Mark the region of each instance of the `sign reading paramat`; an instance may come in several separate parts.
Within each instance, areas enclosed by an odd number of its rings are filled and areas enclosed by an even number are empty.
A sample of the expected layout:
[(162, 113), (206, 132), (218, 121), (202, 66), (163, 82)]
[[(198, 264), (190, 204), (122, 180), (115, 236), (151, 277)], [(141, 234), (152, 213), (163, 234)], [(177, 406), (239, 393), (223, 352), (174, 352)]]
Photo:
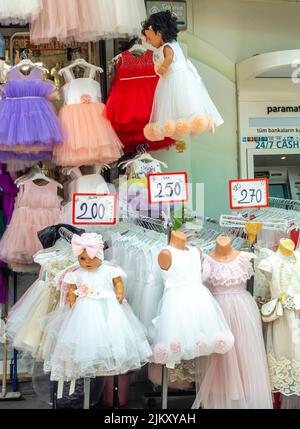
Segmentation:
[(72, 213), (73, 215), (72, 220), (74, 225), (115, 225), (117, 222), (117, 198), (116, 194), (73, 194), (73, 200)]
[(247, 208), (265, 208), (269, 206), (269, 198), (268, 179), (249, 179), (245, 180), (232, 180), (229, 182), (230, 204), (230, 208), (234, 210), (242, 209)]
[(148, 189), (149, 203), (159, 204), (160, 203), (182, 203), (188, 201), (188, 176), (186, 172), (181, 172), (177, 173), (166, 173), (152, 174), (148, 175)]

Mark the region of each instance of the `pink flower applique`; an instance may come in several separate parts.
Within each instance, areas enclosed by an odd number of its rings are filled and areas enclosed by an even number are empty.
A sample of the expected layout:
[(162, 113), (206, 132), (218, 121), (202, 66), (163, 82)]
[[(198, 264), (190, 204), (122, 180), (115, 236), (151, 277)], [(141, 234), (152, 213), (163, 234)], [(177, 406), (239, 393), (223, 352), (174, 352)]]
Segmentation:
[(74, 293), (79, 297), (86, 297), (88, 294), (89, 289), (88, 286), (84, 285), (82, 285), (77, 288), (77, 289)]
[(204, 335), (201, 339), (200, 337), (196, 343), (197, 352), (201, 354), (203, 353), (205, 349), (207, 344), (206, 343), (206, 342)]
[(80, 99), (81, 103), (86, 104), (92, 103), (91, 102), (92, 100), (90, 95), (86, 94), (83, 94)]
[(167, 350), (164, 346), (157, 344), (154, 348), (154, 358), (156, 363), (165, 364), (167, 364), (169, 361), (169, 354)]
[(219, 338), (218, 336), (214, 342), (214, 346), (213, 348), (216, 353), (222, 353), (220, 354), (226, 353), (230, 348), (232, 343), (233, 342), (228, 340), (230, 339), (224, 336), (220, 336)]
[(178, 341), (174, 341), (176, 342), (171, 343), (170, 348), (171, 352), (175, 355), (177, 356), (181, 355), (182, 351), (182, 347), (180, 342)]

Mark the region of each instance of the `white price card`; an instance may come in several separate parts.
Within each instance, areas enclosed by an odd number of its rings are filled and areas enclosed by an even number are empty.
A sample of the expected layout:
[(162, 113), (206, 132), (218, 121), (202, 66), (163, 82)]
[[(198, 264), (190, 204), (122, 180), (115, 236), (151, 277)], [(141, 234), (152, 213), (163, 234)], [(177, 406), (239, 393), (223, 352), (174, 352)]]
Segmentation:
[(230, 204), (230, 208), (234, 210), (235, 209), (254, 208), (265, 208), (269, 206), (269, 198), (268, 179), (249, 179), (245, 180), (232, 180), (229, 182)]
[(114, 225), (117, 221), (116, 217), (117, 211), (117, 198), (116, 194), (73, 194), (73, 225)]
[(148, 187), (149, 203), (169, 203), (188, 202), (188, 176), (186, 172), (166, 173), (152, 174), (148, 175)]

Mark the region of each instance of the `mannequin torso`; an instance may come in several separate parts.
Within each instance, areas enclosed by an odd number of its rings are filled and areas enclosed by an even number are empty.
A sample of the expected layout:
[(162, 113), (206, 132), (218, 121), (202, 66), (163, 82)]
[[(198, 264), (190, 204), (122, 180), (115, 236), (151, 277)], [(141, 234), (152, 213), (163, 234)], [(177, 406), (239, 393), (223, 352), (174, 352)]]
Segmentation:
[(216, 247), (214, 251), (210, 253), (210, 256), (214, 259), (219, 262), (229, 262), (233, 260), (238, 256), (240, 252), (232, 248), (231, 240), (229, 237), (223, 236), (219, 236), (216, 241)]

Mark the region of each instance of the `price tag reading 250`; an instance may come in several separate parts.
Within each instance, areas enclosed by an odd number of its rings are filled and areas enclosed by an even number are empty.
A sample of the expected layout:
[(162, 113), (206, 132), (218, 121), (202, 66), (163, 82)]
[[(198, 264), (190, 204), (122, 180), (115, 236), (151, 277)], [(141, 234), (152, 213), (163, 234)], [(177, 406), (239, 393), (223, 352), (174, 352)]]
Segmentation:
[(252, 208), (265, 208), (269, 206), (268, 179), (249, 179), (247, 180), (232, 180), (229, 182), (230, 202), (230, 208), (234, 210), (235, 209)]
[(117, 198), (116, 194), (73, 194), (73, 225), (114, 225), (117, 221), (116, 217), (117, 207)]
[(186, 172), (181, 172), (179, 173), (166, 173), (152, 174), (148, 175), (148, 185), (149, 203), (171, 203), (188, 202), (188, 176)]

